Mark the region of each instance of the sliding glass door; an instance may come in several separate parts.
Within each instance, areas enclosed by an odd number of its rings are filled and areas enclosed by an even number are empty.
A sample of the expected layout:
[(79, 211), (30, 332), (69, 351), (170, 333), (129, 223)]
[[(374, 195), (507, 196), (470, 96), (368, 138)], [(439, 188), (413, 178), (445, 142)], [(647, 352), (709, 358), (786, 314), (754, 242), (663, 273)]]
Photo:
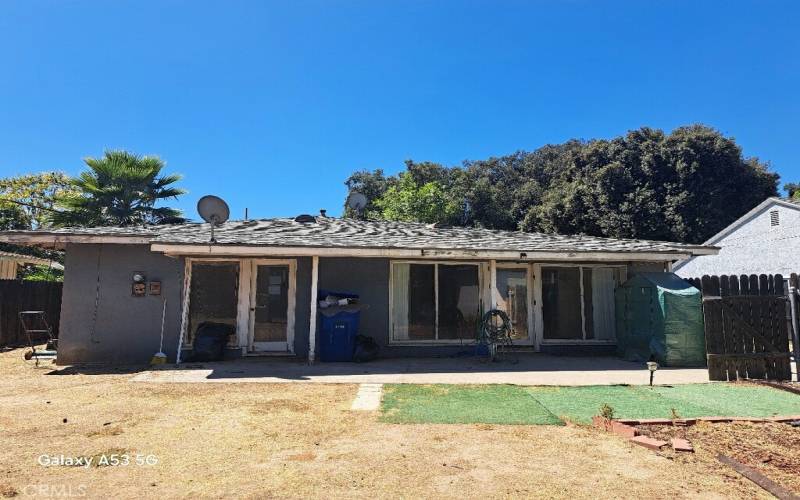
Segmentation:
[(623, 279), (623, 268), (619, 267), (562, 266), (542, 266), (542, 308), (543, 340), (548, 341), (589, 341), (610, 342), (616, 339), (615, 320), (615, 291)]
[(480, 317), (479, 266), (475, 264), (454, 264), (414, 262), (393, 262), (391, 270), (391, 342), (420, 342), (425, 343), (471, 341), (476, 338), (478, 324)]

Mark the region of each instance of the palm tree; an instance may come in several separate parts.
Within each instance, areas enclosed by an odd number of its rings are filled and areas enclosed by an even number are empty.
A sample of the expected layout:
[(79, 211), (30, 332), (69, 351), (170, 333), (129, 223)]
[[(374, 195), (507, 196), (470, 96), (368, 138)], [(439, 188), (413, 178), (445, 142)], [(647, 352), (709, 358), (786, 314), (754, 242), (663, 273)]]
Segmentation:
[(85, 158), (84, 161), (89, 168), (71, 181), (77, 192), (58, 197), (55, 205), (60, 209), (50, 215), (50, 222), (57, 226), (123, 226), (177, 222), (183, 221), (182, 212), (174, 208), (154, 206), (160, 201), (184, 194), (185, 190), (172, 186), (181, 179), (180, 174), (160, 175), (165, 165), (164, 161), (155, 156), (141, 156), (122, 150), (105, 151), (101, 158)]

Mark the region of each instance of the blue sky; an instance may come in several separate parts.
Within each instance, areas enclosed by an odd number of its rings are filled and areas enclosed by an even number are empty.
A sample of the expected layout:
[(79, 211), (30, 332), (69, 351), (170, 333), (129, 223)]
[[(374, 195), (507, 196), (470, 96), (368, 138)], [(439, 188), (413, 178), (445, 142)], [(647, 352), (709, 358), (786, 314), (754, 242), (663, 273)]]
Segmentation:
[(164, 158), (170, 170), (186, 175), (182, 185), (191, 192), (176, 204), (194, 218), (196, 199), (209, 192), (226, 198), (238, 219), (248, 206), (252, 217), (292, 215), (324, 208), (337, 215), (346, 192), (343, 182), (354, 169), (401, 170), (405, 159), (428, 160), (451, 165), (576, 138), (608, 138), (645, 125), (669, 130), (683, 124), (703, 122), (737, 138), (746, 155), (768, 160), (784, 181), (800, 181), (797, 146), (800, 135), (800, 1), (671, 1), (353, 1), (65, 1), (6, 0), (0, 3), (0, 177), (45, 170), (81, 171), (83, 157), (100, 155), (107, 148), (123, 148)]

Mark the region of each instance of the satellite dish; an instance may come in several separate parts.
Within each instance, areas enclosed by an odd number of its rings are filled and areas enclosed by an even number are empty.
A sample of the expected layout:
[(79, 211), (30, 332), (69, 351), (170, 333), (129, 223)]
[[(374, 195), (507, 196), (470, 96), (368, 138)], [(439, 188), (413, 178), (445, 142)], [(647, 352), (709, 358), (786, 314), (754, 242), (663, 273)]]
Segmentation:
[(230, 210), (226, 202), (217, 196), (207, 195), (201, 198), (198, 202), (197, 207), (198, 212), (203, 220), (207, 221), (211, 226), (211, 242), (215, 242), (214, 232), (214, 228), (222, 224), (227, 221), (230, 215)]
[(367, 204), (367, 200), (366, 196), (361, 193), (352, 190), (347, 199), (347, 206), (359, 214), (365, 208)]
[(198, 200), (197, 209), (202, 219), (213, 225), (220, 225), (228, 220), (230, 213), (227, 203), (219, 197), (211, 195), (207, 195)]

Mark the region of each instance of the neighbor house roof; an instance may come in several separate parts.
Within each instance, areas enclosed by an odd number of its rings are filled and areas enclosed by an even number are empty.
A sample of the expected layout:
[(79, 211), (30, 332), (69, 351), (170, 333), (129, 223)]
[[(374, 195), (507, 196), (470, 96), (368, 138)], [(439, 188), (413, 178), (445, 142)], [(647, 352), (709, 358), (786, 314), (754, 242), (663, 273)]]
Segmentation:
[(471, 252), (478, 256), (486, 252), (509, 257), (522, 254), (560, 253), (579, 254), (662, 254), (666, 260), (675, 255), (684, 256), (717, 253), (715, 247), (645, 240), (604, 238), (582, 235), (565, 235), (515, 231), (503, 231), (478, 228), (446, 227), (419, 223), (363, 220), (326, 217), (316, 217), (305, 223), (291, 218), (280, 218), (227, 222), (215, 228), (215, 241), (211, 243), (211, 228), (209, 224), (192, 222), (172, 225), (118, 228), (71, 228), (42, 231), (11, 231), (0, 233), (0, 241), (58, 246), (67, 243), (131, 243), (150, 244), (153, 250), (168, 253), (227, 253), (236, 248), (239, 254), (256, 253), (255, 248), (269, 247), (272, 254), (283, 249), (282, 255), (346, 254), (338, 250), (351, 249), (353, 255), (407, 255), (412, 257), (437, 254), (464, 257)]
[(708, 239), (703, 245), (712, 245), (718, 242), (744, 224), (767, 207), (772, 206), (779, 206), (795, 210), (800, 210), (800, 200), (788, 198), (771, 197), (766, 199), (755, 207), (727, 226), (719, 232)]
[(0, 260), (11, 260), (23, 264), (27, 263), (51, 267), (57, 269), (63, 269), (63, 265), (49, 259), (4, 251), (0, 251)]

